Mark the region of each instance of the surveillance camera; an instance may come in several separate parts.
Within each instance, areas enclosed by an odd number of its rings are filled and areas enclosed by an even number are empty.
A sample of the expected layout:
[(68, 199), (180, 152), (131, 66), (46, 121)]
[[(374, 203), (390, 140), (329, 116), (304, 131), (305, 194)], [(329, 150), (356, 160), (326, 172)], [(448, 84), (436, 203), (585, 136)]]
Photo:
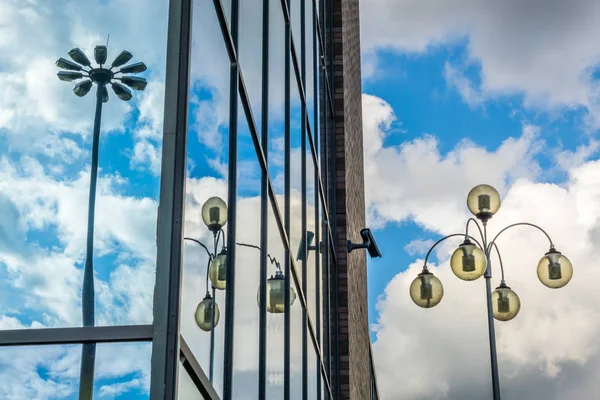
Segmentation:
[(354, 244), (350, 241), (348, 241), (348, 253), (355, 249), (359, 249), (366, 248), (368, 251), (371, 258), (378, 258), (383, 257), (377, 245), (374, 237), (371, 232), (369, 228), (365, 228), (360, 231), (360, 234), (363, 240), (363, 244)]
[(302, 240), (300, 242), (298, 247), (296, 260), (299, 261), (304, 261), (306, 258), (307, 252), (315, 249), (315, 247), (311, 247), (311, 245), (315, 235), (313, 232), (307, 230), (306, 235), (306, 243), (303, 236)]
[(367, 249), (372, 259), (373, 258), (380, 258), (383, 256), (382, 255), (377, 244), (373, 235), (369, 228), (364, 228), (360, 233), (363, 239), (363, 241), (368, 242), (368, 246)]

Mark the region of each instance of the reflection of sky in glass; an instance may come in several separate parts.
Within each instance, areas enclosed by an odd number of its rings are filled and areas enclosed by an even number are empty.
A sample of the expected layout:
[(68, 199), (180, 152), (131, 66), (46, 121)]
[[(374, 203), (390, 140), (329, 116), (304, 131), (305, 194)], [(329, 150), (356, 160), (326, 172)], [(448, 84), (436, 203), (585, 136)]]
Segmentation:
[[(0, 42), (0, 53), (15, 56), (0, 59), (0, 184), (0, 329), (81, 326), (81, 287), (85, 245), (95, 87), (82, 99), (70, 93), (75, 84), (58, 81), (54, 61), (78, 46), (92, 59), (94, 46), (108, 42), (109, 63), (123, 48), (133, 52), (132, 62), (146, 62), (148, 86), (143, 92), (134, 91), (131, 102), (121, 102), (109, 88), (110, 101), (103, 105), (95, 227), (94, 256), (97, 325), (151, 324), (156, 250), (155, 239), (161, 154), (166, 38), (167, 1), (117, 0), (110, 2), (91, 0), (73, 0), (54, 5), (9, 1), (2, 8), (2, 35), (19, 39)], [(211, 0), (194, 0), (194, 22), (189, 115), (188, 172), (185, 234), (207, 243), (212, 240), (198, 213), (205, 199), (216, 194), (227, 201), (227, 180), (229, 133), (229, 61)], [(77, 394), (80, 346), (56, 346), (40, 349), (0, 349), (0, 381), (11, 383), (0, 389), (0, 398), (10, 398), (15, 392), (24, 398), (73, 398)], [(284, 212), (284, 26), (280, 3), (271, 2), (269, 138), (268, 145), (269, 173), (275, 189), (280, 212)], [(111, 373), (103, 374), (110, 362), (128, 356), (144, 360), (150, 356), (150, 345), (98, 346), (95, 391), (96, 398), (146, 398), (149, 368), (126, 363)], [(243, 108), (238, 104), (238, 191), (240, 219), (239, 239), (254, 244), (259, 244), (260, 169)], [(204, 369), (208, 371), (208, 334), (199, 331), (193, 322), (193, 311), (204, 295), (206, 255), (199, 246), (185, 244), (182, 331)], [(261, 9), (241, 1), (241, 30), (245, 31), (240, 46), (240, 61), (259, 134), (262, 117), (260, 52)], [(300, 239), (300, 200), (301, 180), (300, 101), (293, 69), (291, 74), (292, 102), (292, 217), (295, 231), (291, 236), (294, 253)], [(257, 278), (259, 251), (240, 251), (240, 280), (252, 283), (241, 289), (239, 299), (252, 299), (240, 304), (238, 314), (258, 315), (256, 300)], [(215, 387), (221, 392), (225, 292), (216, 292), (222, 319), (215, 332)], [(275, 360), (268, 368), (268, 381), (275, 398), (282, 388), (282, 360)], [(269, 247), (283, 263), (283, 246), (271, 210), (269, 222)], [(239, 372), (240, 383), (256, 374), (256, 348), (250, 348)], [(282, 316), (269, 315), (269, 335), (283, 335)], [(16, 350), (33, 354), (26, 363), (10, 364)], [(300, 354), (294, 348), (292, 374), (297, 378)], [(269, 352), (271, 358), (283, 353), (283, 340)], [(249, 317), (248, 328), (258, 333), (258, 323)], [(300, 337), (295, 331), (292, 346), (299, 345)], [(229, 19), (230, 2), (222, 1)], [(295, 301), (294, 311), (300, 313), (300, 302)]]

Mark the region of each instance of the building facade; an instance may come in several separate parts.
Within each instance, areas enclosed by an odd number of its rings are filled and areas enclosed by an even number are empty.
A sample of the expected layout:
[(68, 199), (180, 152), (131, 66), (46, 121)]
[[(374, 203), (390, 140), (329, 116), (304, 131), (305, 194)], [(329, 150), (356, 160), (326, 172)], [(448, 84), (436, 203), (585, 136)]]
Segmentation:
[[(348, 252), (348, 241), (361, 242), (359, 231), (365, 227), (365, 213), (362, 128), (359, 9), (358, 0), (287, 0), (275, 1), (169, 0), (166, 27), (166, 67), (164, 75), (164, 104), (157, 220), (155, 279), (152, 294), (152, 318), (144, 323), (100, 324), (0, 331), (0, 344), (4, 347), (29, 346), (83, 345), (78, 399), (87, 399), (98, 393), (93, 367), (96, 345), (111, 343), (151, 343), (148, 396), (152, 399), (377, 399), (377, 390), (369, 337), (365, 251)], [(92, 367), (84, 367), (86, 356)]]

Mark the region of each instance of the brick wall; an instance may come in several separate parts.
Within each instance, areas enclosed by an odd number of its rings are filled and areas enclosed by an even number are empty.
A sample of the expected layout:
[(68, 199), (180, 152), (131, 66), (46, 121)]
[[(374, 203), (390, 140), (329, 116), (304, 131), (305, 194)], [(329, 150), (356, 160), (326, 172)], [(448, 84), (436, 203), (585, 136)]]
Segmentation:
[(347, 254), (347, 240), (354, 242), (362, 242), (359, 232), (365, 225), (364, 173), (363, 154), (360, 45), (359, 0), (333, 0), (333, 25), (332, 29), (333, 41), (334, 86), (335, 124), (335, 166), (336, 170), (335, 183), (336, 208), (335, 212), (336, 224), (339, 285), (339, 303), (338, 316), (339, 320), (340, 388), (339, 399), (366, 400), (370, 395), (369, 333), (368, 320), (366, 270), (366, 250), (355, 250), (351, 254)]

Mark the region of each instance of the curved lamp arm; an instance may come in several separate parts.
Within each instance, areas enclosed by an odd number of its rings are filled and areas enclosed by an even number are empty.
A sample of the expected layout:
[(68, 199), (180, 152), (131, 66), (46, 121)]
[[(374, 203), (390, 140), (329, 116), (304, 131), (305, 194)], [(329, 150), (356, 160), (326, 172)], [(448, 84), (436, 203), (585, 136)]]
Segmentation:
[(502, 260), (500, 252), (498, 247), (495, 242), (492, 242), (491, 245), (493, 245), (495, 247), (497, 255), (498, 256), (501, 270), (501, 282), (504, 282), (505, 280), (505, 279)]
[(205, 283), (207, 295), (209, 292), (208, 287), (209, 275), (210, 265), (212, 260), (212, 256), (210, 256), (208, 260), (208, 261), (206, 269), (206, 281)]
[(456, 234), (451, 234), (444, 237), (440, 239), (432, 245), (432, 246), (427, 253), (424, 264), (424, 268), (427, 268), (427, 261), (429, 256), (432, 251), (438, 244), (447, 239), (453, 237), (458, 236), (462, 236), (466, 238), (468, 238), (474, 241), (483, 252), (483, 249), (481, 245), (474, 237), (461, 233), (454, 233)]
[(184, 240), (189, 240), (194, 242), (198, 244), (203, 247), (206, 251), (210, 259), (213, 255), (206, 246), (201, 242), (197, 240), (192, 238), (184, 237)]
[(471, 217), (467, 220), (465, 232), (465, 238), (469, 237), (468, 233), (469, 231), (469, 224), (470, 222), (474, 222), (477, 227), (480, 234), (481, 239), (485, 242), (485, 239), (484, 234), (477, 220)]
[(534, 224), (525, 222), (521, 222), (519, 223), (511, 224), (500, 231), (488, 245), (487, 249), (486, 249), (488, 253), (490, 249), (491, 251), (491, 246), (496, 243), (495, 242), (500, 235), (501, 234), (508, 229), (517, 226), (525, 225), (526, 226), (530, 226), (536, 228), (542, 232), (546, 236), (549, 241), (551, 249), (555, 247), (550, 237), (546, 231), (540, 227)]

